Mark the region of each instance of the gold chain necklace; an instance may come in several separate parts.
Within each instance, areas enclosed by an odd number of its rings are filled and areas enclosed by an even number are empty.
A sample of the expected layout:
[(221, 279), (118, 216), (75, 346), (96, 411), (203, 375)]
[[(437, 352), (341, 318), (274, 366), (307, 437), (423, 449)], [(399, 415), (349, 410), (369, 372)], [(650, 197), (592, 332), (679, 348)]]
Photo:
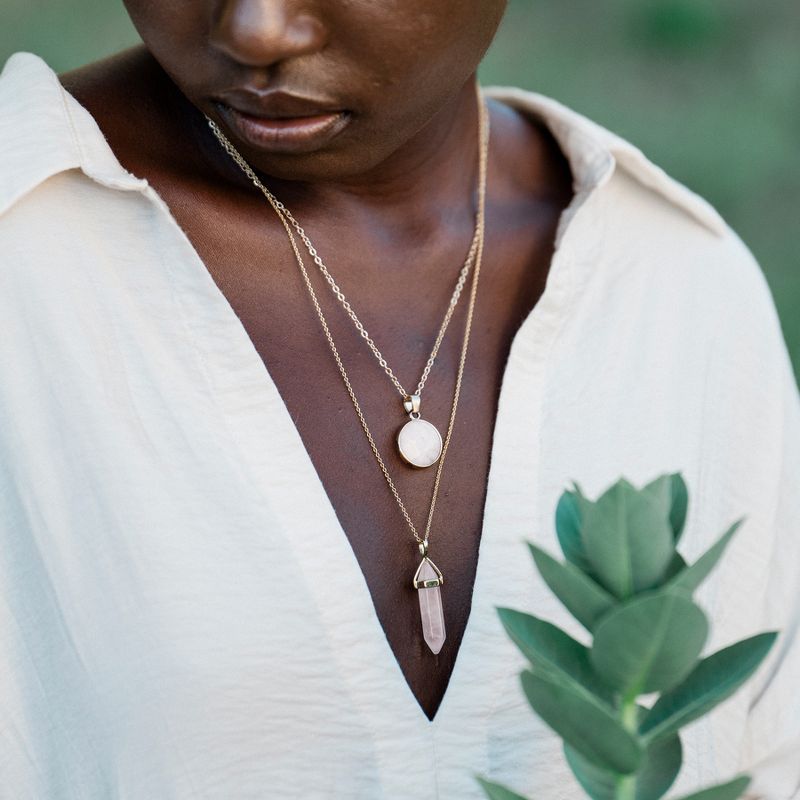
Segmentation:
[[(432, 466), (440, 459), (443, 449), (443, 442), (439, 430), (430, 422), (421, 418), (421, 396), (442, 342), (474, 262), (477, 250), (478, 228), (477, 215), (474, 233), (466, 259), (461, 269), (453, 292), (430, 354), (414, 392), (408, 393), (401, 383), (318, 253), (304, 229), (285, 205), (264, 187), (262, 191), (266, 194), (274, 209), (286, 218), (300, 238), (337, 299), (372, 352), (378, 363), (402, 397), (403, 408), (410, 418), (398, 431), (396, 441), (399, 454), (408, 465), (420, 469)], [(229, 154), (243, 171), (252, 179), (248, 172), (249, 166), (246, 162), (219, 130), (212, 125), (212, 129)], [(479, 87), (476, 81), (476, 91), (479, 96)]]
[[(454, 425), (470, 337), (484, 244), (486, 179), (489, 136), (489, 121), (488, 110), (478, 88), (479, 108), (479, 166), (478, 197), (475, 232), (471, 248), (462, 272), (465, 281), (470, 267), (474, 264), (465, 328), (448, 426), (437, 469), (424, 535), (420, 535), (392, 479), (384, 460), (381, 456), (353, 388), (310, 279), (293, 231), (290, 216), (284, 205), (267, 189), (250, 166), (213, 120), (208, 117), (208, 124), (221, 145), (269, 202), (285, 229), (294, 255), (337, 366), (374, 456), (416, 542), (422, 558), (413, 578), (413, 587), (418, 590), (423, 636), (431, 651), (438, 654), (445, 640), (445, 625), (440, 593), (444, 580), (442, 572), (428, 556), (430, 532), (444, 464)], [(436, 351), (458, 298), (454, 293), (448, 315), (437, 338)], [(308, 239), (307, 248), (314, 259), (316, 252)], [(459, 296), (463, 287), (460, 275), (457, 288)], [(309, 237), (297, 231), (306, 241)], [(418, 413), (418, 405), (412, 411)]]
[(413, 467), (422, 468), (430, 467), (438, 461), (443, 449), (442, 437), (437, 428), (426, 420), (421, 419), (421, 395), (447, 329), (475, 259), (478, 243), (478, 223), (476, 218), (475, 232), (465, 261), (460, 273), (432, 349), (414, 393), (408, 393), (400, 382), (333, 277), (302, 227), (283, 203), (275, 199), (275, 206), (283, 213), (302, 240), (311, 257), (361, 336), (365, 340), (376, 359), (403, 399), (403, 408), (410, 418), (397, 434), (398, 451), (406, 463)]

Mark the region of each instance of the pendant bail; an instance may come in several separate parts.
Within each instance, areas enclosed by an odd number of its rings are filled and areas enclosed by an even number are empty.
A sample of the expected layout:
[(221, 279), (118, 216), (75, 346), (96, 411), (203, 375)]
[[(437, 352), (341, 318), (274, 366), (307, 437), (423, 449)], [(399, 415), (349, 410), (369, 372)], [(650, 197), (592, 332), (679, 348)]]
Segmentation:
[(404, 410), (413, 418), (419, 418), (420, 414), (421, 398), (419, 394), (414, 394), (412, 395), (406, 395), (403, 402)]
[(426, 555), (420, 563), (413, 578), (413, 587), (418, 590), (438, 588), (442, 586), (444, 582), (443, 575), (437, 566)]
[(423, 541), (419, 542), (418, 546), (420, 553), (423, 557), (427, 556), (428, 550), (428, 540), (426, 537)]

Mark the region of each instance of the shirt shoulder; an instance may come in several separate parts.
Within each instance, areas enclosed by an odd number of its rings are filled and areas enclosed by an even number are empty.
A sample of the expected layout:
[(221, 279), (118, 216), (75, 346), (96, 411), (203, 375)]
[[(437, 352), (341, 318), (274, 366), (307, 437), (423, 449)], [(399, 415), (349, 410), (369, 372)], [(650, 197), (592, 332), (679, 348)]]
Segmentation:
[(539, 93), (514, 87), (491, 87), (486, 90), (487, 95), (507, 104), (522, 112), (540, 118), (553, 134), (570, 162), (575, 178), (577, 190), (587, 192), (606, 183), (616, 173), (623, 172), (670, 203), (686, 215), (716, 235), (723, 236), (729, 232), (729, 227), (714, 207), (705, 199), (674, 178), (647, 157), (637, 146), (559, 101)]
[(93, 117), (62, 86), (56, 74), (44, 60), (32, 53), (19, 52), (10, 57), (0, 73), (0, 136), (4, 144), (0, 152), (0, 217), (24, 197), (55, 175), (72, 170), (79, 170), (87, 177), (110, 188), (141, 190), (147, 183), (126, 171), (115, 157)]
[(80, 154), (71, 128), (67, 110), (56, 80), (50, 80), (43, 61), (31, 53), (15, 53), (6, 63), (0, 76), (0, 133), (4, 146), (0, 152), (0, 216), (33, 188), (53, 174), (80, 166)]
[(771, 336), (781, 327), (762, 268), (752, 252), (711, 203), (666, 172), (643, 153), (639, 147), (555, 99), (515, 87), (489, 87), (485, 94), (545, 123), (570, 161), (578, 201), (571, 210), (583, 200), (591, 202), (594, 225), (603, 231), (591, 240), (597, 245), (591, 254), (584, 245), (580, 258), (593, 261), (592, 276), (605, 293), (625, 287), (625, 296), (639, 290), (639, 303), (661, 308), (667, 296), (679, 303), (675, 311), (676, 318), (695, 309), (694, 322), (700, 326), (730, 319), (729, 310), (749, 305), (751, 322), (755, 317)]

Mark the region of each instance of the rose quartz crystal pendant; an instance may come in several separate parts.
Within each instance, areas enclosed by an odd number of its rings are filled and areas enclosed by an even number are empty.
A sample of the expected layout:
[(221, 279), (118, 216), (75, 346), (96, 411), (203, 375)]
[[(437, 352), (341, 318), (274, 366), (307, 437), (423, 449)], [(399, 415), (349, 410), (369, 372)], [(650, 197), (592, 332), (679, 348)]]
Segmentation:
[(433, 562), (425, 555), (427, 548), (427, 542), (419, 547), (423, 554), (423, 558), (418, 567), (414, 577), (413, 583), (418, 592), (424, 640), (434, 654), (439, 654), (446, 637), (443, 610), (441, 599), (441, 587), (443, 583), (443, 575)]

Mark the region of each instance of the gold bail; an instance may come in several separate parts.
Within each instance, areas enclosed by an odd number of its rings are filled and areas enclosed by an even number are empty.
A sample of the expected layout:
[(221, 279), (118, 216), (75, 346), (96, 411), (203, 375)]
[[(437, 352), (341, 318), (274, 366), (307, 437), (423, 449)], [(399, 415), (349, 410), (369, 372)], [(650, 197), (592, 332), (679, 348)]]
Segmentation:
[(442, 573), (436, 565), (426, 555), (420, 563), (413, 578), (413, 585), (415, 589), (432, 589), (441, 587), (444, 582)]
[(421, 399), (419, 394), (415, 394), (411, 395), (406, 395), (404, 399), (403, 405), (406, 412), (411, 415), (419, 415), (421, 403)]

